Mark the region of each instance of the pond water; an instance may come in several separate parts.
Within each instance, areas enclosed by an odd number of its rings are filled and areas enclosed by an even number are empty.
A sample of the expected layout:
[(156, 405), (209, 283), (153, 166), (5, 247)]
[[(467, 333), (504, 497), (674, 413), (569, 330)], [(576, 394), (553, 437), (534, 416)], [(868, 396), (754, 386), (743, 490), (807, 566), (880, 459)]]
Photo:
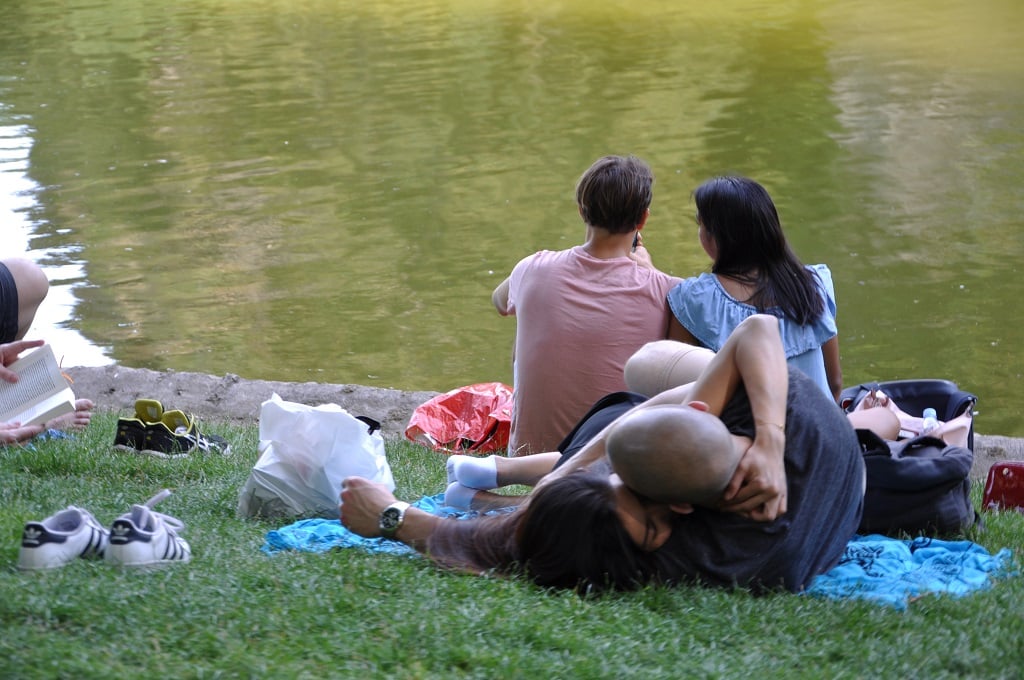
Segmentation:
[(32, 335), (50, 338), (67, 366), (109, 363), (287, 381), (317, 381), (442, 391), (472, 382), (509, 381), (514, 320), (496, 315), (489, 294), (520, 258), (538, 249), (568, 248), (584, 236), (572, 199), (575, 179), (597, 156), (632, 152), (651, 163), (657, 179), (646, 241), (658, 266), (679, 276), (693, 275), (709, 267), (693, 228), (691, 192), (704, 178), (725, 173), (743, 173), (764, 183), (777, 202), (789, 239), (805, 263), (828, 262), (836, 282), (845, 382), (920, 377), (948, 377), (980, 395), (978, 431), (1024, 436), (1020, 399), (1024, 337), (1021, 323), (1024, 192), (1024, 40), (1024, 5), (1016, 0), (815, 1), (811, 0), (660, 1), (406, 0), (363, 4), (345, 0), (182, 0), (168, 4), (124, 0), (0, 1), (0, 207), (4, 255), (27, 254), (45, 266), (54, 286)]

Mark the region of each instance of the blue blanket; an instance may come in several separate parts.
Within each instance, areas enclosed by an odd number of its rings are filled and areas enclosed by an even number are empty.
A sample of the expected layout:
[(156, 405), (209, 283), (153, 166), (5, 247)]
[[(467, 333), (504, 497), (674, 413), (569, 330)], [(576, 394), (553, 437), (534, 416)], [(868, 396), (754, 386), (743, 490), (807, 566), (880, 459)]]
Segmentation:
[[(1014, 574), (1011, 551), (1004, 548), (993, 556), (981, 546), (969, 541), (949, 541), (925, 538), (900, 540), (879, 535), (856, 536), (849, 543), (839, 564), (830, 571), (818, 576), (806, 591), (807, 595), (835, 599), (862, 599), (904, 610), (909, 602), (927, 594), (942, 594), (958, 597), (990, 587), (992, 579)], [(380, 538), (367, 539), (350, 532), (338, 520), (305, 519), (268, 533), (261, 549), (270, 555), (283, 551), (323, 552), (336, 548), (358, 548), (372, 553), (417, 554), (413, 549), (399, 542)], [(412, 505), (435, 515), (463, 519), (476, 516), (479, 513), (459, 511), (443, 505), (443, 494), (421, 498)]]
[(927, 538), (900, 540), (878, 535), (856, 536), (849, 543), (838, 565), (829, 571), (816, 577), (806, 592), (811, 595), (836, 599), (859, 598), (902, 609), (911, 601), (927, 594), (943, 594), (958, 597), (990, 587), (993, 578), (1014, 574), (1011, 551), (1005, 548), (993, 555), (980, 545), (969, 541), (949, 541)]
[[(301, 520), (277, 530), (268, 532), (262, 550), (269, 554), (287, 550), (310, 552), (324, 552), (336, 548), (359, 548), (372, 553), (417, 554), (415, 550), (400, 542), (381, 538), (363, 538), (343, 527), (339, 520), (333, 520), (313, 518)], [(413, 503), (412, 506), (439, 516), (461, 519), (478, 516), (476, 512), (460, 511), (444, 505), (444, 493), (433, 496), (426, 496)]]

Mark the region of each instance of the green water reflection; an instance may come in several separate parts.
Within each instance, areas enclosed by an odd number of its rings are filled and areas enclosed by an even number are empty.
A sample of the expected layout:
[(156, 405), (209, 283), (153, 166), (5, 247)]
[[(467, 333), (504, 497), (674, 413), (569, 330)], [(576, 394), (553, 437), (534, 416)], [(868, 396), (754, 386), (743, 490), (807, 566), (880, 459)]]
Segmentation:
[(733, 171), (756, 177), (773, 192), (797, 253), (807, 262), (829, 262), (836, 278), (843, 363), (848, 384), (873, 378), (948, 377), (981, 394), (979, 431), (1024, 435), (1019, 402), (1024, 336), (1016, 319), (1021, 297), (1024, 53), (1016, 34), (1024, 15), (1018, 2), (831, 2), (481, 2), (430, 0), (377, 3), (201, 0), (171, 3), (0, 0), (0, 110), (2, 175), (29, 181), (11, 210), (11, 223), (28, 234), (28, 248), (77, 301), (62, 321), (110, 358), (126, 365), (285, 380), (311, 380), (439, 390), (481, 380), (511, 380), (509, 358), (514, 322), (495, 315), (488, 294), (519, 258), (537, 249), (567, 247), (583, 236), (571, 199), (574, 179), (596, 156), (633, 152), (650, 161), (658, 178), (647, 241), (659, 266), (689, 276), (708, 267), (692, 228), (690, 191), (707, 176)]

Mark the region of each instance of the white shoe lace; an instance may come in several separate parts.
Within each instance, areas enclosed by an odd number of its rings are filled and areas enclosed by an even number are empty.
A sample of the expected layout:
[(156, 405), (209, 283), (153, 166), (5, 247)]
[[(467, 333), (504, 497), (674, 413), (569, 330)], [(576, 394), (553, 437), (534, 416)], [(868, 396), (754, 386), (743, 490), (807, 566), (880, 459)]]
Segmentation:
[(204, 453), (217, 452), (227, 456), (228, 451), (220, 445), (215, 445), (207, 436), (200, 433), (196, 434), (190, 433), (180, 426), (175, 434), (189, 441), (196, 447)]
[(169, 532), (176, 535), (176, 532), (183, 530), (185, 526), (182, 521), (174, 517), (153, 510), (154, 506), (172, 494), (169, 489), (164, 489), (142, 504), (149, 509), (152, 515), (160, 519), (168, 529)]

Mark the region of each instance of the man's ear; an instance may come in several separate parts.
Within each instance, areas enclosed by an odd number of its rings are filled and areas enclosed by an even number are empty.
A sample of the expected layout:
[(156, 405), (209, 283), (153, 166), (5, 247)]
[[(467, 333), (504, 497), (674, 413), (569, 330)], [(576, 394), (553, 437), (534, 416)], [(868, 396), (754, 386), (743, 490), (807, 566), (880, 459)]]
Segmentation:
[(704, 412), (709, 412), (710, 408), (706, 402), (700, 401), (689, 401), (686, 405), (696, 410)]
[(694, 506), (689, 503), (680, 503), (678, 504), (670, 504), (669, 508), (674, 513), (683, 515), (690, 514), (694, 512)]
[(638, 231), (643, 229), (650, 215), (650, 210), (648, 207), (645, 211), (640, 221), (634, 228)]

